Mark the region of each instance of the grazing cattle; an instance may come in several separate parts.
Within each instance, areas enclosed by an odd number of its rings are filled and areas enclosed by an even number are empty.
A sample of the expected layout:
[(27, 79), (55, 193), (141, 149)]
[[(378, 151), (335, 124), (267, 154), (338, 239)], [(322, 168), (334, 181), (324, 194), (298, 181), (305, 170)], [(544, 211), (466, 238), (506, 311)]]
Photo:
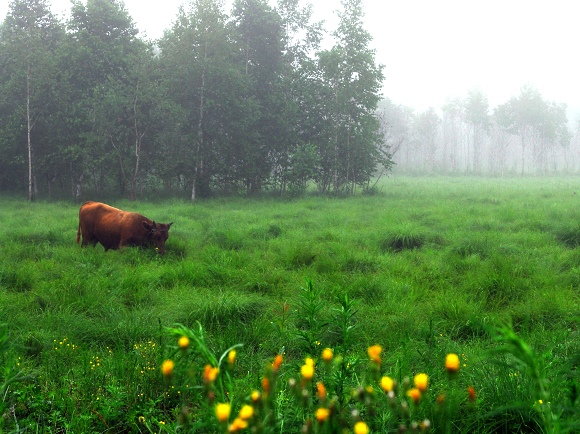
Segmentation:
[(90, 243), (94, 246), (99, 242), (106, 250), (120, 248), (124, 246), (154, 246), (162, 255), (165, 251), (165, 243), (168, 238), (168, 233), (172, 223), (166, 224), (157, 223), (138, 213), (124, 211), (102, 203), (89, 201), (84, 203), (79, 210), (79, 223), (76, 240), (78, 244), (82, 233), (82, 248)]

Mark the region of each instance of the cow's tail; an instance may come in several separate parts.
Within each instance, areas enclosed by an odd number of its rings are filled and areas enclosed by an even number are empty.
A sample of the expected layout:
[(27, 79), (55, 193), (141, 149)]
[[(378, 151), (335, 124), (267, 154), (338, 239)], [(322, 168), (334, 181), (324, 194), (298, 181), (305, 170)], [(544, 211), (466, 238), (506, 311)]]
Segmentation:
[(81, 233), (81, 225), (79, 220), (79, 225), (78, 227), (76, 239), (76, 243), (78, 244), (80, 239)]

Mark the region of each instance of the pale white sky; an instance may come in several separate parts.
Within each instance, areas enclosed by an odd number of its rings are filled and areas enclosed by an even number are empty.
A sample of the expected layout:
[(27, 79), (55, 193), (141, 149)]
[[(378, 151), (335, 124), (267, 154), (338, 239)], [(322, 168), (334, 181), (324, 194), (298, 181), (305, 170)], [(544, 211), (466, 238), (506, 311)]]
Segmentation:
[[(566, 103), (577, 113), (580, 109), (580, 57), (578, 49), (578, 23), (580, 15), (580, 2), (573, 0), (364, 0), (366, 28), (374, 38), (372, 46), (376, 51), (377, 61), (385, 65), (384, 95), (395, 102), (420, 110), (430, 107), (439, 108), (450, 98), (466, 96), (469, 89), (477, 87), (487, 95), (492, 108), (519, 94), (520, 88), (526, 84), (534, 85), (547, 100)], [(125, 5), (140, 31), (152, 39), (160, 37), (176, 17), (178, 7), (187, 0), (125, 0)], [(340, 0), (309, 0), (314, 5), (315, 19), (326, 19), (328, 31), (333, 31), (337, 21), (335, 11), (340, 8)], [(52, 11), (62, 17), (70, 7), (70, 0), (51, 0)], [(8, 9), (8, 0), (0, 0), (0, 17), (4, 17)]]

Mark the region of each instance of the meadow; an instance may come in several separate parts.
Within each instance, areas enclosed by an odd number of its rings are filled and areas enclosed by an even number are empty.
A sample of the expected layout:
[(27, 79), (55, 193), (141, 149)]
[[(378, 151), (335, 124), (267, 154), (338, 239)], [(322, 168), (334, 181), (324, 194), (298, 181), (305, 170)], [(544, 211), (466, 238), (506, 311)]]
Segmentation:
[[(219, 198), (193, 203), (173, 197), (151, 201), (107, 200), (113, 206), (139, 212), (159, 222), (174, 222), (164, 257), (151, 249), (133, 248), (105, 252), (101, 246), (83, 249), (75, 243), (79, 204), (65, 201), (28, 201), (0, 195), (0, 432), (257, 432), (272, 433), (317, 432), (459, 432), (468, 433), (579, 432), (580, 300), (580, 178), (483, 179), (394, 177), (384, 180), (373, 193), (348, 197), (250, 198)], [(451, 353), (459, 356), (457, 369), (445, 369), (446, 356)], [(428, 374), (429, 388), (412, 383), (417, 374)], [(252, 408), (249, 418), (234, 417), (235, 411)], [(228, 404), (227, 415), (215, 410), (218, 403)], [(384, 378), (392, 379), (395, 386), (387, 387)], [(418, 386), (421, 398), (411, 395)]]

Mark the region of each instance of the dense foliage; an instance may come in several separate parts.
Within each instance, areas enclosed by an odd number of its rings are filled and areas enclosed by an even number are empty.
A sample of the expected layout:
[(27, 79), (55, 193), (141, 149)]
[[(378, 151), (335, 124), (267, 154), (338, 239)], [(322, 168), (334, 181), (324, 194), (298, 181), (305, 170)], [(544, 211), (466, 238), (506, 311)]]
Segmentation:
[(157, 42), (141, 39), (131, 17), (119, 0), (74, 1), (67, 24), (54, 19), (46, 0), (12, 0), (8, 14), (0, 28), (0, 190), (28, 190), (29, 199), (59, 190), (82, 198), (84, 189), (134, 198), (140, 193), (151, 189), (180, 188), (191, 193), (192, 200), (219, 192), (302, 191), (312, 180), (321, 192), (348, 192), (367, 184), (378, 166), (391, 167), (389, 150), (382, 146), (376, 111), (383, 75), (369, 46), (370, 36), (362, 27), (362, 0), (344, 0), (332, 48), (323, 50), (319, 44), (324, 33), (320, 23), (311, 23), (312, 6), (301, 7), (299, 0), (279, 0), (275, 8), (265, 0), (235, 0), (230, 16), (225, 12), (222, 0), (195, 0), (180, 10), (172, 26)]

